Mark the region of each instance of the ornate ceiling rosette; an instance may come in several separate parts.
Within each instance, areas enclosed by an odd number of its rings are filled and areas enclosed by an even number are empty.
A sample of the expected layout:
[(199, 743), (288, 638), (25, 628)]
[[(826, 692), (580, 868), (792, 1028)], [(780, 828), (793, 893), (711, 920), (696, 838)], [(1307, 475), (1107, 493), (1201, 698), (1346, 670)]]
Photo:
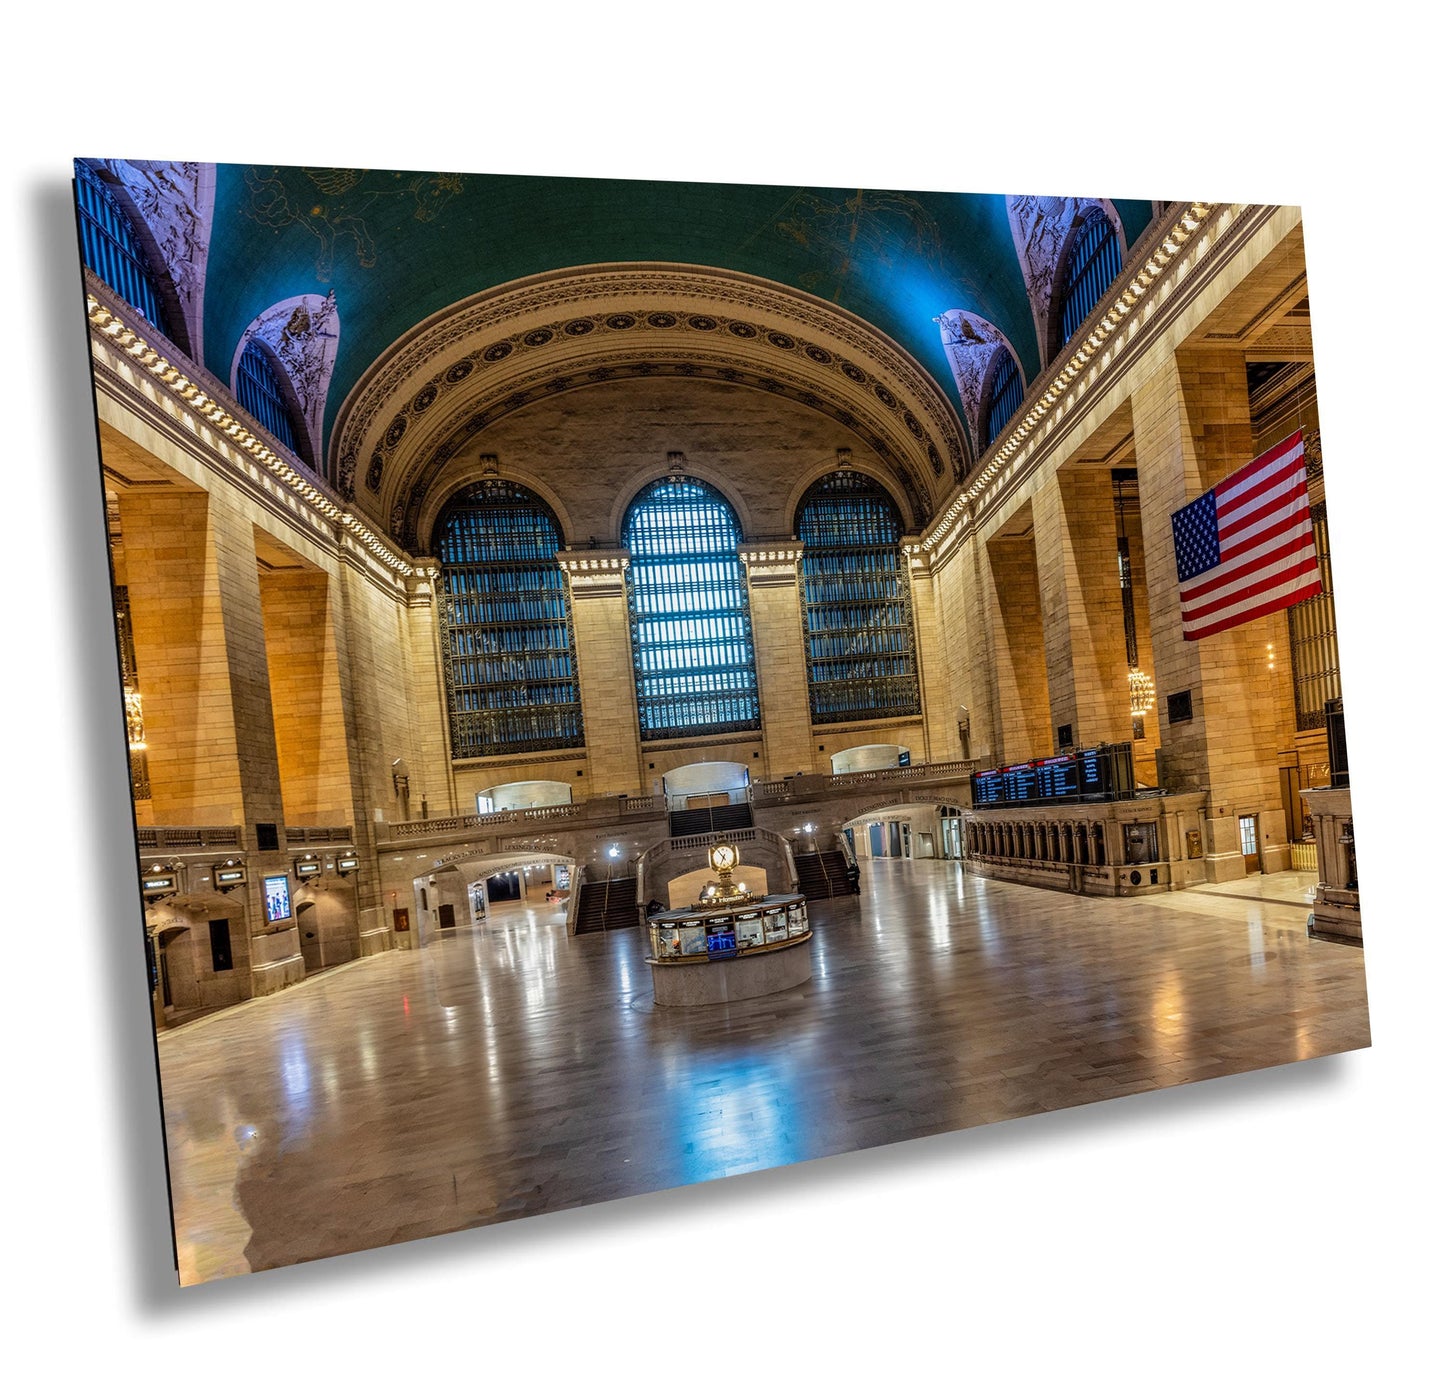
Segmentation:
[(497, 420), (549, 396), (621, 378), (675, 376), (720, 380), (793, 399), (840, 423), (875, 452), (908, 501), (914, 528), (921, 528), (966, 473), (970, 460), (959, 417), (933, 378), (892, 340), (850, 312), (791, 288), (724, 270), (675, 264), (627, 264), (568, 269), (514, 282), (453, 305), (419, 325), (376, 361), (343, 402), (332, 438), (329, 469), (332, 482), (353, 484), (355, 499), (400, 542), (416, 547), (433, 485), (462, 449)]

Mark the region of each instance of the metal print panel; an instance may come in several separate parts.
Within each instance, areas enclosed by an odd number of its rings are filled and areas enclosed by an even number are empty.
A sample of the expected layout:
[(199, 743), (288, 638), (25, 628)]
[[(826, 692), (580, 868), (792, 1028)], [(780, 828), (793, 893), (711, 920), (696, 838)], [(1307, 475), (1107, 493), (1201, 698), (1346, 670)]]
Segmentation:
[[(77, 160), (75, 191), (136, 825), (137, 959), (145, 959), (156, 1036), (180, 1282), (188, 1284), (787, 1164), (1367, 1046), (1360, 901), (1301, 212), (1288, 206), (95, 159)], [(1199, 587), (1229, 591), (1203, 636), (1184, 621)], [(1172, 519), (1184, 511), (1191, 559), (1214, 528), (1208, 573), (1179, 563)]]

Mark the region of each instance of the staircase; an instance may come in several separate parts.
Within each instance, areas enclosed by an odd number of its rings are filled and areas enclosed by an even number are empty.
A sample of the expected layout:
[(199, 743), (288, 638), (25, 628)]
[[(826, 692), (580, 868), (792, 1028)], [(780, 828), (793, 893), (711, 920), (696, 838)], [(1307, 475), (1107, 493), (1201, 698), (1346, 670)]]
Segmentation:
[(749, 829), (753, 826), (753, 810), (750, 803), (735, 803), (710, 807), (673, 811), (669, 813), (669, 836), (676, 837)]
[(849, 866), (841, 851), (827, 851), (819, 853), (795, 853), (794, 858), (798, 876), (799, 890), (810, 901), (857, 893), (848, 875)]
[(578, 934), (633, 927), (637, 926), (636, 877), (629, 876), (608, 881), (596, 881), (583, 884), (578, 892), (579, 903), (574, 932)]

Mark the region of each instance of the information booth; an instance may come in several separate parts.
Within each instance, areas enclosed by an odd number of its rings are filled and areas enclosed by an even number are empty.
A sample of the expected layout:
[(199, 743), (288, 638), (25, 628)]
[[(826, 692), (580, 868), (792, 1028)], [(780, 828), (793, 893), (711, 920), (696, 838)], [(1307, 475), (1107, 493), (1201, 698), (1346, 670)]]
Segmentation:
[(731, 883), (731, 873), (737, 862), (737, 848), (724, 843), (712, 849), (708, 860), (718, 879), (698, 902), (685, 908), (661, 911), (648, 918), (654, 998), (658, 1005), (699, 1005), (746, 999), (793, 987), (811, 978), (811, 936), (806, 899), (798, 893), (755, 896)]

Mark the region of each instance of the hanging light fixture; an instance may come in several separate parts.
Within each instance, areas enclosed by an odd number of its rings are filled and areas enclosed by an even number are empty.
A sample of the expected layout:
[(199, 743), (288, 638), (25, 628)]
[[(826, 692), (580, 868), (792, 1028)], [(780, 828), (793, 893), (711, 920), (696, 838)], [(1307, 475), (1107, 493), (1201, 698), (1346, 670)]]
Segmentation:
[(1128, 673), (1129, 696), (1134, 738), (1144, 738), (1144, 720), (1155, 706), (1156, 694), (1154, 681), (1139, 665), (1129, 546), (1124, 518), (1123, 473), (1116, 472), (1113, 479), (1116, 510), (1118, 564), (1122, 599)]
[(1151, 677), (1136, 665), (1131, 665), (1128, 675), (1131, 713), (1135, 719), (1142, 721), (1154, 707), (1156, 697), (1155, 686)]
[(144, 736), (144, 727), (141, 694), (135, 689), (126, 685), (123, 691), (128, 739), (128, 746), (131, 751), (144, 751), (147, 747)]

